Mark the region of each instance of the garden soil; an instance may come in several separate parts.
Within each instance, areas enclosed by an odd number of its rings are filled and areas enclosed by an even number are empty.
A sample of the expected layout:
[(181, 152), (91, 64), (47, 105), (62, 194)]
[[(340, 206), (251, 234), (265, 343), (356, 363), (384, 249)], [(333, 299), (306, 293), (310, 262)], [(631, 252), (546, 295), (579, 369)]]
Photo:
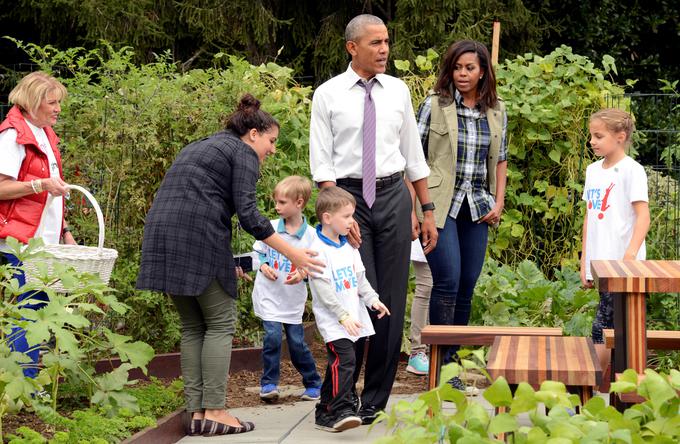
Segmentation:
[[(232, 409), (246, 407), (256, 407), (265, 404), (259, 397), (261, 371), (240, 371), (229, 375), (227, 399), (227, 409)], [(304, 389), (300, 375), (288, 359), (284, 358), (281, 363), (280, 386), (288, 388), (282, 391), (283, 396), (276, 401), (277, 404), (290, 404), (300, 401), (299, 396)], [(15, 433), (16, 429), (22, 426), (27, 426), (41, 433), (46, 437), (52, 437), (54, 433), (54, 428), (42, 422), (38, 417), (27, 411), (23, 411), (18, 415), (8, 415), (4, 418), (3, 429), (5, 436)], [(401, 361), (399, 366), (392, 394), (404, 394), (419, 393), (427, 391), (427, 376), (417, 376), (406, 371), (406, 361)], [(323, 380), (327, 361), (326, 348), (322, 341), (318, 339), (309, 345), (317, 365), (317, 370)], [(479, 388), (484, 385), (486, 381), (478, 379), (476, 384)], [(360, 387), (363, 380), (363, 370), (359, 380)]]

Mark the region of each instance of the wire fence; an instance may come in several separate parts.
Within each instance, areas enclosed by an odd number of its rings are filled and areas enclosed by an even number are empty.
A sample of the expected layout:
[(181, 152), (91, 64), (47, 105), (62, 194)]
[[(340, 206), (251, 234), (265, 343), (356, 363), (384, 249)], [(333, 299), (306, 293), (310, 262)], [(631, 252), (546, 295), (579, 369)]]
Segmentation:
[(680, 253), (680, 96), (672, 94), (655, 94), (633, 93), (607, 98), (607, 106), (629, 108), (635, 117), (636, 133), (636, 140), (633, 148), (636, 159), (645, 167), (648, 177), (649, 201), (652, 223), (647, 242), (649, 259), (680, 259)]
[[(635, 117), (636, 137), (634, 148), (637, 160), (645, 167), (648, 178), (649, 202), (651, 221), (650, 230), (646, 239), (647, 259), (659, 259), (676, 260), (680, 258), (680, 96), (676, 94), (654, 94), (633, 93), (606, 98), (608, 106), (630, 109)], [(648, 297), (648, 323), (651, 328), (680, 330), (680, 294), (655, 294)]]

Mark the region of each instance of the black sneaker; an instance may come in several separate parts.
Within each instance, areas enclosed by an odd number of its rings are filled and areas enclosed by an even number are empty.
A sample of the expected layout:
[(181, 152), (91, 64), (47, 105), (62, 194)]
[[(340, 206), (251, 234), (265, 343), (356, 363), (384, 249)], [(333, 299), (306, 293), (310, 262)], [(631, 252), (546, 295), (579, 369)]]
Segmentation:
[(463, 383), (461, 379), (457, 377), (452, 377), (448, 382), (453, 388), (463, 392), (467, 396), (475, 396), (479, 394), (479, 390), (475, 387), (471, 386), (467, 386)]
[(362, 424), (362, 419), (358, 416), (351, 410), (346, 410), (348, 411), (339, 412), (333, 425), (333, 429), (338, 432), (358, 427)]
[(353, 410), (355, 414), (359, 413), (361, 409), (361, 400), (355, 388), (353, 388), (350, 394), (351, 401)]
[(329, 432), (337, 432), (339, 431), (332, 428), (336, 421), (332, 416), (326, 413), (317, 413), (315, 419), (315, 428), (321, 430)]
[(376, 406), (367, 405), (360, 408), (359, 414), (361, 421), (363, 425), (368, 425), (373, 423), (377, 417), (378, 411), (379, 410)]
[(341, 412), (336, 415), (332, 415), (327, 413), (317, 414), (315, 421), (315, 428), (329, 432), (339, 432), (360, 426), (362, 421), (360, 417), (356, 416), (352, 411), (348, 410), (347, 411)]

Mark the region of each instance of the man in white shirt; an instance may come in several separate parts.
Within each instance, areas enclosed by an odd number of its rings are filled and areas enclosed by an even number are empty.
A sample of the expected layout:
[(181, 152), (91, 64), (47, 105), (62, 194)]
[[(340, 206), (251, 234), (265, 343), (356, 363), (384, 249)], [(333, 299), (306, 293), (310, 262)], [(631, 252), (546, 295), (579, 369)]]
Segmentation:
[[(359, 414), (365, 424), (372, 423), (378, 411), (385, 408), (396, 374), (401, 344), (407, 290), (412, 233), (419, 230), (413, 211), (414, 199), (404, 180), (404, 172), (423, 206), (422, 241), (426, 255), (436, 246), (437, 236), (433, 213), (434, 207), (429, 197), (427, 179), (430, 172), (423, 153), (408, 88), (401, 80), (384, 74), (389, 54), (389, 37), (386, 27), (380, 18), (365, 13), (350, 20), (345, 32), (346, 48), (352, 59), (347, 71), (322, 84), (314, 93), (310, 129), (310, 161), (313, 178), (321, 188), (337, 185), (354, 195), (357, 205), (354, 217), (357, 221), (348, 236), (351, 244), (359, 248), (368, 280), (393, 315), (381, 319), (371, 316), (376, 334), (371, 339), (365, 370), (365, 381)], [(357, 342), (357, 362), (355, 382), (358, 378), (364, 351), (364, 339)], [(367, 170), (375, 185), (374, 190), (367, 191), (363, 180)], [(367, 133), (374, 142), (369, 155), (365, 155)], [(368, 171), (363, 161), (374, 155)], [(372, 110), (366, 111), (367, 102), (371, 102)]]

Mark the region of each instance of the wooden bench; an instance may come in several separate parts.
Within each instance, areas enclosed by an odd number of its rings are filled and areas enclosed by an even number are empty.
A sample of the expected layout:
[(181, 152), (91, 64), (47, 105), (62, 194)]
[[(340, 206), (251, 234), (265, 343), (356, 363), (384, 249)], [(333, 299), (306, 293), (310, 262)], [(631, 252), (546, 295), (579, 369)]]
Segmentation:
[[(647, 346), (648, 349), (657, 350), (680, 350), (680, 331), (652, 330), (646, 330)], [(615, 349), (615, 335), (613, 329), (604, 329), (603, 332), (606, 348), (611, 349)]]
[(431, 349), (428, 382), (429, 390), (437, 387), (440, 369), (443, 358), (443, 353), (449, 345), (491, 346), (497, 336), (562, 336), (561, 328), (535, 327), (479, 326), (438, 325), (428, 325), (421, 330), (421, 343), (430, 345)]
[(487, 369), (492, 378), (504, 377), (512, 387), (525, 382), (537, 388), (546, 380), (563, 382), (569, 391), (578, 394), (583, 406), (592, 396), (592, 388), (601, 384), (602, 370), (591, 339), (586, 337), (514, 336), (497, 336), (489, 353)]

